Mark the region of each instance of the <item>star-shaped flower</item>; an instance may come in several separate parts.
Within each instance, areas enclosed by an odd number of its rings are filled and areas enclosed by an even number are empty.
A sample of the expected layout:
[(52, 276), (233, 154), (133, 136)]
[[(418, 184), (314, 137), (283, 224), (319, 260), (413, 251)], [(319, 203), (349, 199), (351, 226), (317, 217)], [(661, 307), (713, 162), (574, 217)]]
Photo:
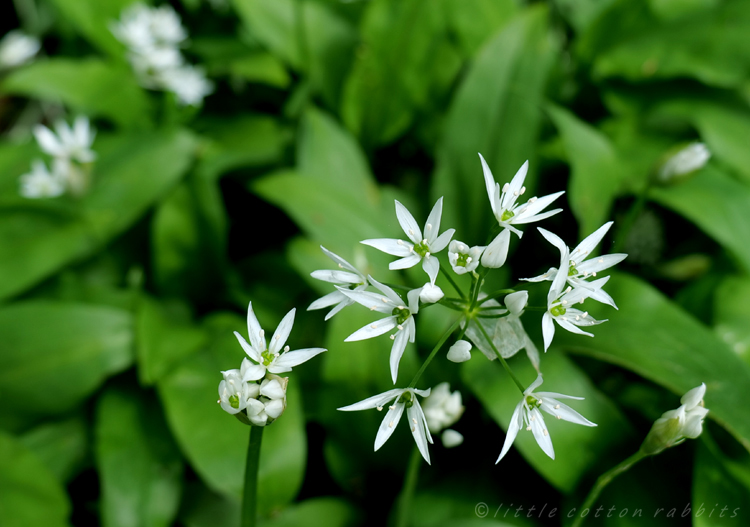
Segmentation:
[(540, 409), (556, 418), (590, 427), (597, 426), (566, 405), (562, 403), (557, 399), (572, 399), (583, 400), (583, 398), (548, 392), (541, 392), (534, 394), (533, 391), (542, 384), (543, 379), (540, 373), (537, 378), (523, 393), (523, 397), (516, 407), (510, 421), (502, 450), (496, 462), (497, 463), (506, 455), (521, 428), (525, 426), (526, 430), (532, 432), (537, 442), (544, 452), (551, 458), (555, 458), (553, 446)]
[(364, 291), (351, 291), (339, 287), (339, 291), (358, 303), (374, 311), (390, 315), (365, 326), (353, 333), (344, 342), (358, 341), (379, 336), (397, 327), (397, 332), (391, 335), (393, 342), (390, 358), (390, 367), (394, 384), (396, 383), (399, 362), (404, 352), (407, 342), (414, 342), (416, 329), (413, 317), (419, 311), (419, 298), (422, 288), (412, 290), (407, 293), (408, 307), (404, 303), (403, 299), (389, 287), (369, 277), (370, 284), (380, 290), (382, 294)]
[[(367, 277), (358, 270), (350, 263), (334, 253), (321, 246), (322, 251), (337, 264), (341, 270), (318, 270), (311, 273), (311, 276), (319, 280), (343, 286), (352, 290), (358, 291), (362, 291), (366, 289), (368, 284)], [(314, 301), (306, 310), (316, 310), (335, 305), (335, 307), (324, 317), (327, 321), (345, 307), (354, 303), (354, 300), (350, 298), (336, 288), (336, 290)]]
[(449, 245), (449, 253), (448, 251), (449, 262), (454, 272), (459, 275), (472, 272), (476, 269), (480, 262), (480, 258), (485, 248), (484, 246), (477, 246), (471, 247), (457, 240), (452, 240)]
[(57, 170), (50, 173), (42, 160), (37, 159), (32, 162), (32, 167), (30, 172), (21, 176), (20, 181), (20, 194), (24, 197), (32, 199), (54, 197), (60, 196), (65, 190), (65, 179)]
[(33, 132), (40, 147), (43, 151), (54, 157), (72, 159), (82, 163), (88, 163), (93, 161), (97, 155), (90, 149), (96, 134), (91, 128), (88, 118), (82, 116), (75, 119), (73, 126), (69, 127), (64, 121), (60, 120), (55, 125), (56, 134), (44, 125), (35, 125)]
[(248, 406), (248, 402), (257, 398), (259, 394), (259, 385), (256, 383), (249, 383), (243, 380), (241, 370), (234, 369), (222, 372), (223, 378), (219, 386), (219, 394), (220, 398), (218, 402), (225, 411), (233, 415), (245, 410)]
[(340, 411), (355, 411), (376, 408), (380, 411), (391, 401), (395, 401), (389, 407), (376, 436), (374, 450), (377, 451), (387, 440), (391, 436), (405, 409), (407, 414), (410, 428), (417, 446), (424, 459), (430, 464), (428, 442), (433, 444), (424, 413), (415, 395), (426, 397), (430, 395), (430, 389), (424, 390), (413, 388), (404, 389), (393, 389), (351, 405), (339, 408)]
[(431, 283), (435, 283), (439, 269), (439, 261), (431, 256), (444, 249), (450, 241), (456, 229), (449, 229), (438, 236), (442, 212), (443, 197), (436, 202), (427, 220), (424, 231), (424, 236), (413, 216), (401, 203), (396, 200), (395, 205), (397, 218), (409, 241), (397, 239), (370, 239), (360, 242), (389, 254), (402, 257), (388, 265), (390, 270), (411, 268), (421, 261), (423, 268), (430, 278)]
[(276, 374), (292, 371), (292, 368), (325, 351), (323, 348), (312, 348), (289, 351), (289, 346), (284, 346), (293, 326), (296, 309), (289, 311), (277, 328), (273, 336), (269, 348), (266, 344), (265, 334), (258, 321), (252, 309), (251, 301), (248, 307), (247, 321), (250, 344), (236, 331), (234, 333), (241, 346), (253, 362), (249, 364), (243, 376), (243, 380), (248, 381), (257, 380), (263, 378), (267, 371)]
[[(605, 255), (589, 259), (590, 254), (610, 228), (613, 222), (609, 221), (587, 237), (569, 254), (569, 265), (567, 281), (571, 286), (576, 287), (590, 288), (592, 283), (587, 280), (591, 277), (595, 278), (599, 272), (609, 268), (624, 260), (628, 255), (622, 253)], [(602, 289), (598, 289), (590, 295), (592, 299), (612, 306), (618, 309), (612, 297)], [(548, 281), (554, 280), (558, 270), (553, 267), (543, 274), (532, 278), (522, 278), (521, 280), (533, 282)], [(538, 228), (539, 232), (551, 243), (558, 248), (565, 243), (556, 235), (542, 228)]]

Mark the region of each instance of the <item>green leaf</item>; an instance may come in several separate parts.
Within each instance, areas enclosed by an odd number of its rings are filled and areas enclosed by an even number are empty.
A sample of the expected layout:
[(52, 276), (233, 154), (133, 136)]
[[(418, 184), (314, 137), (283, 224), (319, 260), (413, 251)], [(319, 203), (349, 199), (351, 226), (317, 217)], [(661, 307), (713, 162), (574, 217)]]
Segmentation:
[[(214, 331), (210, 347), (203, 352), (190, 356), (159, 381), (158, 386), (170, 426), (183, 452), (208, 486), (238, 500), (242, 491), (249, 428), (222, 410), (216, 402), (218, 385), (221, 379), (221, 371), (239, 367), (244, 354), (231, 330), (236, 330), (244, 334), (246, 323), (240, 317), (225, 314), (215, 316), (206, 323)], [(292, 377), (289, 384), (287, 397), (288, 401), (285, 413), (265, 431), (261, 451), (258, 504), (261, 514), (268, 514), (284, 506), (294, 499), (302, 483), (306, 460), (306, 440), (302, 404), (298, 385)]]
[(573, 335), (561, 330), (556, 331), (555, 342), (577, 353), (586, 354), (631, 370), (680, 396), (703, 382), (707, 385), (706, 406), (711, 409), (709, 416), (729, 431), (746, 449), (750, 450), (750, 407), (742, 403), (743, 394), (750, 390), (750, 368), (707, 328), (682, 310), (648, 284), (634, 277), (622, 274), (614, 274), (605, 289), (617, 302), (619, 311), (592, 303), (586, 306), (596, 319), (609, 318), (608, 322), (593, 328), (594, 338)]
[(159, 406), (149, 397), (132, 389), (113, 387), (104, 392), (98, 401), (96, 423), (96, 457), (102, 492), (101, 502), (103, 525), (107, 527), (129, 527), (134, 526), (155, 527), (171, 525), (176, 514), (180, 499), (183, 466), (180, 455), (168, 430)]
[(0, 430), (0, 510), (2, 514), (4, 527), (68, 527), (67, 518), (70, 511), (70, 505), (64, 489), (47, 467), (29, 450), (11, 436)]
[(132, 73), (125, 65), (92, 58), (85, 59), (51, 58), (35, 62), (10, 74), (0, 85), (1, 92), (25, 96), (67, 105), (75, 112), (85, 114), (91, 117), (101, 117), (109, 119), (123, 128), (144, 128), (150, 124), (150, 104), (145, 92), (138, 86)]
[[(443, 215), (444, 224), (457, 228), (459, 237), (469, 233), (477, 233), (472, 243), (484, 243), (484, 233), (489, 230), (490, 209), (477, 151), (483, 154), (498, 182), (509, 181), (523, 163), (533, 156), (542, 115), (542, 98), (548, 75), (556, 55), (557, 47), (551, 38), (547, 25), (547, 9), (540, 4), (520, 13), (482, 48), (460, 86), (446, 116), (444, 135), (437, 151), (437, 164), (431, 195), (435, 198), (446, 196)], [(534, 159), (526, 183), (527, 188), (534, 189)]]
[(547, 109), (563, 140), (572, 171), (567, 193), (570, 206), (579, 223), (579, 230), (581, 237), (586, 236), (601, 226), (609, 217), (609, 211), (618, 191), (623, 175), (621, 169), (622, 165), (613, 146), (605, 135), (591, 125), (580, 120), (572, 113), (558, 106), (548, 104)]
[(85, 420), (81, 414), (62, 421), (46, 422), (30, 430), (19, 437), (19, 441), (39, 458), (42, 463), (63, 483), (70, 481), (84, 465), (88, 451), (88, 428)]
[(747, 363), (750, 364), (750, 279), (743, 276), (728, 276), (722, 280), (721, 284), (716, 288), (713, 306), (714, 320), (714, 328), (718, 336), (738, 355)]
[[(553, 349), (542, 358), (542, 368), (549, 373), (539, 391), (548, 391), (586, 398), (582, 401), (576, 401), (571, 407), (599, 426), (587, 427), (544, 416), (556, 453), (554, 461), (542, 451), (531, 434), (521, 429), (513, 445), (542, 477), (563, 493), (571, 493), (588, 473), (598, 467), (601, 457), (632, 437), (632, 428), (614, 404), (596, 389), (589, 379), (574, 363), (558, 350)], [(465, 385), (469, 387), (495, 421), (507, 430), (513, 411), (523, 396), (499, 363), (488, 364), (482, 356), (476, 356), (462, 367), (461, 377)], [(530, 362), (523, 358), (511, 362), (511, 367), (523, 384), (530, 385), (537, 375)], [(494, 454), (500, 455), (500, 442)]]
[(697, 448), (693, 478), (692, 510), (693, 526), (698, 527), (713, 527), (742, 525), (750, 522), (750, 514), (746, 506), (750, 498), (750, 464), (747, 460), (740, 462), (731, 459), (723, 453), (716, 443), (704, 431)]
[[(113, 308), (61, 302), (27, 301), (0, 308), (0, 337), (4, 351), (0, 356), (0, 390), (4, 394), (0, 401), (0, 422), (5, 426), (40, 416), (62, 413), (78, 405), (98, 387), (107, 376), (127, 368), (133, 360), (133, 337), (132, 318), (128, 312)], [(44, 386), (43, 390), (33, 386)]]
[(232, 0), (233, 6), (240, 18), (254, 36), (269, 50), (296, 69), (300, 69), (303, 62), (301, 47), (299, 43), (297, 23), (301, 14), (299, 4), (294, 0), (279, 0), (272, 2), (268, 2), (261, 0)]
[(650, 198), (687, 218), (736, 257), (740, 265), (746, 270), (750, 270), (750, 246), (746, 242), (750, 237), (750, 218), (747, 213), (750, 207), (750, 187), (736, 181), (712, 165), (708, 165), (693, 177), (676, 185), (665, 188), (654, 188), (649, 193)]
[(119, 57), (124, 55), (124, 45), (117, 41), (109, 29), (112, 22), (120, 18), (121, 13), (124, 8), (133, 3), (132, 0), (51, 0), (55, 7), (82, 35), (102, 50), (114, 56)]
[(260, 527), (348, 527), (354, 525), (358, 525), (361, 518), (357, 510), (349, 503), (339, 498), (329, 497), (318, 497), (303, 501), (282, 511), (279, 515), (268, 521), (259, 522)]
[(470, 58), (477, 52), (486, 41), (510, 20), (519, 10), (519, 5), (513, 0), (445, 0), (445, 4), (447, 12), (448, 23), (455, 32), (460, 42), (465, 55)]

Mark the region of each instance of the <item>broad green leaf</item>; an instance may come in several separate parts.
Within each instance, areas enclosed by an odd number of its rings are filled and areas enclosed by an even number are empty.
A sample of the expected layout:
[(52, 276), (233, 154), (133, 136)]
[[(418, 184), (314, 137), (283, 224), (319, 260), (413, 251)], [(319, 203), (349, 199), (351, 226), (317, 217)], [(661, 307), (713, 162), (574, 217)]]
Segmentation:
[(84, 36), (93, 44), (112, 55), (118, 57), (124, 55), (124, 45), (118, 42), (110, 30), (111, 23), (119, 19), (123, 9), (134, 2), (131, 0), (51, 0), (59, 12)]
[(0, 430), (0, 510), (4, 527), (68, 527), (67, 520), (71, 507), (63, 487), (53, 474), (32, 452), (11, 436)]
[(180, 502), (182, 473), (183, 467), (181, 457), (167, 427), (159, 405), (150, 397), (133, 389), (111, 387), (99, 398), (96, 416), (96, 460), (102, 491), (101, 505), (103, 525), (107, 527), (165, 527), (171, 525)]
[(77, 415), (61, 421), (48, 421), (28, 431), (18, 438), (21, 443), (37, 456), (42, 463), (63, 483), (70, 481), (84, 465), (88, 451), (88, 426), (82, 415)]
[[(550, 459), (540, 448), (530, 432), (520, 431), (513, 445), (542, 477), (563, 493), (571, 493), (588, 473), (598, 468), (600, 458), (632, 437), (632, 428), (614, 404), (598, 391), (582, 371), (559, 350), (553, 349), (542, 358), (541, 369), (547, 373), (544, 384), (536, 391), (548, 391), (586, 398), (582, 401), (575, 401), (569, 405), (598, 426), (587, 427), (556, 419), (545, 414), (545, 420), (556, 454), (555, 460)], [(499, 364), (486, 362), (480, 354), (462, 366), (461, 375), (464, 384), (470, 388), (492, 418), (506, 430), (516, 406), (522, 398), (518, 388)], [(525, 356), (512, 361), (510, 365), (523, 384), (528, 385), (538, 376)], [(491, 455), (499, 456), (502, 443), (498, 442), (498, 450)]]
[(472, 57), (491, 36), (508, 22), (519, 10), (519, 4), (513, 0), (446, 0), (444, 4), (447, 11), (448, 23), (455, 32), (466, 56)]
[(24, 144), (6, 143), (0, 143), (0, 198), (11, 201), (17, 198), (19, 194), (20, 180), (20, 175), (30, 172), (32, 159), (41, 157), (41, 153), (36, 142), (30, 141)]
[[(216, 402), (222, 371), (239, 367), (244, 354), (231, 331), (247, 332), (245, 319), (232, 315), (217, 315), (207, 322), (213, 333), (209, 348), (188, 358), (159, 381), (158, 386), (170, 426), (181, 448), (193, 467), (210, 488), (237, 499), (241, 496), (249, 428), (222, 410)], [(287, 408), (283, 415), (265, 430), (261, 452), (258, 505), (261, 514), (268, 514), (284, 506), (294, 499), (301, 485), (306, 463), (306, 440), (302, 404), (299, 388), (292, 372), (288, 388)], [(296, 339), (292, 332), (291, 343)]]
[(235, 59), (228, 64), (228, 71), (232, 77), (241, 79), (253, 83), (260, 83), (280, 88), (287, 88), (291, 82), (289, 74), (281, 61), (271, 54), (262, 52), (258, 52), (246, 57)]
[(750, 464), (747, 460), (740, 462), (731, 459), (725, 455), (711, 437), (704, 433), (698, 442), (693, 476), (692, 505), (691, 515), (694, 527), (712, 527), (744, 525), (750, 523), (750, 513), (747, 509), (747, 504), (750, 500)]
[[(0, 356), (0, 390), (4, 394), (0, 401), (0, 421), (4, 425), (13, 424), (30, 418), (61, 413), (72, 409), (92, 393), (107, 377), (128, 367), (133, 359), (133, 336), (132, 317), (128, 312), (113, 308), (71, 303), (43, 301), (26, 301), (0, 308), (0, 339), (3, 343), (3, 352)], [(33, 386), (44, 386), (43, 391)]]
[(195, 144), (194, 136), (182, 131), (156, 134), (122, 135), (101, 138), (94, 146), (99, 156), (94, 166), (90, 193), (76, 203), (65, 199), (31, 202), (21, 198), (0, 208), (0, 237), (4, 242), (0, 247), (0, 299), (19, 293), (67, 264), (90, 255), (128, 227), (181, 178), (191, 162)]
[(301, 12), (300, 4), (293, 0), (280, 0), (269, 2), (262, 0), (232, 0), (233, 6), (240, 18), (258, 40), (275, 55), (279, 57), (296, 69), (300, 68), (303, 62), (301, 47), (298, 40), (298, 31), (297, 26)]
[(606, 11), (607, 8), (614, 3), (614, 0), (553, 0), (557, 8), (565, 19), (567, 19), (577, 32), (581, 32), (595, 22), (602, 12)]
[(562, 136), (572, 172), (567, 191), (568, 202), (579, 223), (579, 230), (581, 237), (585, 237), (601, 226), (609, 217), (609, 212), (620, 185), (623, 176), (621, 163), (613, 146), (605, 135), (594, 127), (580, 120), (572, 113), (558, 106), (548, 105), (547, 110)]
[(738, 355), (744, 359), (746, 363), (750, 364), (750, 279), (746, 277), (734, 276), (727, 276), (715, 290), (713, 307), (714, 319), (714, 328), (719, 337)]
[(249, 46), (234, 34), (225, 36), (215, 36), (191, 38), (190, 51), (198, 55), (202, 66), (206, 68), (209, 76), (230, 75), (233, 80), (242, 80), (266, 84), (280, 88), (285, 88), (289, 85), (290, 77), (281, 60), (269, 53), (262, 51), (256, 46)]
[(707, 386), (706, 405), (711, 410), (709, 416), (729, 431), (746, 449), (750, 450), (750, 407), (742, 403), (743, 394), (750, 390), (750, 367), (706, 327), (686, 313), (648, 284), (634, 277), (622, 274), (614, 274), (605, 289), (617, 302), (619, 310), (588, 302), (587, 307), (595, 318), (610, 320), (593, 328), (594, 338), (572, 335), (558, 328), (554, 341), (573, 352), (585, 354), (626, 368), (680, 395), (704, 382)]
[(434, 198), (446, 196), (443, 217), (444, 225), (457, 228), (459, 240), (468, 233), (475, 233), (473, 239), (464, 241), (473, 244), (485, 243), (484, 237), (490, 226), (491, 213), (478, 154), (482, 152), (499, 184), (509, 181), (525, 161), (531, 157), (530, 175), (525, 184), (533, 194), (535, 165), (533, 155), (542, 116), (542, 97), (548, 75), (556, 54), (556, 47), (547, 28), (547, 9), (539, 4), (522, 12), (510, 22), (482, 48), (457, 91), (446, 116), (445, 131), (436, 156), (437, 165), (431, 194)]
[(360, 524), (361, 515), (350, 503), (339, 498), (331, 497), (317, 497), (303, 501), (284, 510), (272, 519), (259, 522), (260, 527), (347, 527)]
[(750, 187), (736, 181), (712, 165), (708, 165), (693, 177), (676, 185), (664, 188), (655, 188), (650, 191), (649, 197), (687, 218), (736, 257), (740, 265), (746, 270), (750, 270), (750, 246), (746, 242), (750, 237), (750, 218), (747, 213), (750, 207)]
[(0, 91), (11, 94), (22, 95), (56, 103), (61, 102), (67, 105), (75, 112), (108, 119), (124, 128), (144, 128), (150, 124), (150, 104), (145, 92), (138, 86), (133, 75), (125, 65), (94, 58), (83, 59), (51, 58), (38, 61), (12, 73), (0, 85)]

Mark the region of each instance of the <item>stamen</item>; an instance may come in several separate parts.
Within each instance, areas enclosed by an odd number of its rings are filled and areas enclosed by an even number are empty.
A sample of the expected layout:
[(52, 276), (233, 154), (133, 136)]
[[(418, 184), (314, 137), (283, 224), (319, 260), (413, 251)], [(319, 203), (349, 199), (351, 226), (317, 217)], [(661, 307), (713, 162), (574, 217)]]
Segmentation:
[(562, 300), (561, 303), (562, 304), (564, 305), (567, 304), (567, 300)]
[(218, 401), (217, 399), (217, 403), (221, 403), (221, 402), (220, 398)]
[(395, 410), (395, 405), (391, 405), (393, 406), (389, 406), (390, 411), (391, 410)]
[(502, 192), (504, 193), (507, 193), (509, 189), (509, 184), (507, 183), (506, 182), (502, 188)]
[(430, 230), (432, 229), (432, 225), (429, 223), (427, 223), (425, 227), (425, 230)]
[(409, 234), (414, 235), (414, 231), (411, 229), (409, 229)]
[(425, 258), (429, 258), (430, 257), (430, 253), (429, 251), (425, 253)]
[(588, 312), (584, 312), (582, 315), (583, 318), (586, 318), (588, 316)]
[(288, 345), (284, 347), (284, 352), (288, 352), (290, 349), (290, 348)]
[(561, 416), (557, 415), (556, 414), (556, 418), (559, 420), (562, 419)]
[(372, 311), (376, 310), (376, 306), (373, 306), (369, 309)]
[(566, 294), (570, 292), (572, 289), (571, 285), (570, 287), (569, 285), (568, 287), (565, 291)]
[(603, 258), (599, 258), (598, 261), (598, 263), (602, 263), (604, 262)]
[(390, 335), (390, 339), (393, 340), (395, 340), (395, 334), (391, 334), (393, 335)]
[(397, 244), (399, 245), (403, 245), (404, 242), (403, 241), (399, 239), (398, 241), (397, 239)]
[(412, 418), (413, 423), (416, 424), (417, 424), (417, 420), (414, 418)]
[(264, 338), (265, 331), (261, 329), (259, 332), (259, 335), (261, 339)]
[(533, 204), (538, 199), (537, 197), (533, 197), (531, 198), (530, 198), (528, 202), (529, 204)]
[(578, 320), (580, 320), (580, 316), (576, 315), (575, 319)]
[(554, 409), (558, 409), (560, 408), (560, 404), (558, 404), (554, 406)]
[(394, 423), (392, 420), (389, 424), (389, 426), (391, 429), (394, 425)]
[(548, 433), (547, 429), (543, 429), (543, 434), (546, 436), (548, 436)]
[(411, 431), (414, 432), (415, 432), (416, 428), (415, 430), (415, 427), (411, 427)]
[(520, 195), (523, 195), (525, 193), (526, 189), (526, 188), (527, 187), (523, 186), (520, 191)]
[(403, 330), (403, 326), (401, 325), (397, 325), (397, 327), (399, 331), (402, 330)]
[(383, 409), (383, 407), (382, 406), (378, 406), (375, 408), (379, 411), (382, 411)]
[(531, 426), (527, 426), (526, 429), (526, 431), (531, 431)]
[(594, 272), (592, 272), (592, 276), (595, 277), (597, 276), (597, 274), (594, 270)]
[(343, 265), (340, 263), (339, 262), (338, 267), (343, 269)]
[(376, 324), (372, 324), (369, 326), (373, 329), (376, 329), (377, 327), (377, 325)]

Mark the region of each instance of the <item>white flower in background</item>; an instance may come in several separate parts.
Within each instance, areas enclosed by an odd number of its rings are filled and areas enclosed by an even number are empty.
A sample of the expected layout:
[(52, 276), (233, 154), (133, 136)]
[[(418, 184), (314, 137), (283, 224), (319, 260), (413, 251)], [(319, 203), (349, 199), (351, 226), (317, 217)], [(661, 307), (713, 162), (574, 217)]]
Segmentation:
[(430, 278), (431, 283), (435, 283), (439, 269), (439, 261), (431, 256), (444, 249), (448, 244), (456, 229), (449, 229), (438, 236), (442, 212), (442, 206), (443, 198), (441, 197), (436, 203), (427, 219), (424, 231), (424, 236), (413, 216), (401, 203), (396, 200), (395, 205), (397, 218), (409, 241), (393, 239), (370, 239), (360, 242), (389, 254), (402, 258), (390, 263), (389, 269), (393, 270), (410, 268), (422, 261), (423, 268)]
[(204, 98), (208, 95), (213, 92), (214, 86), (212, 82), (207, 79), (205, 72), (202, 68), (190, 65), (184, 65), (179, 67), (170, 69), (166, 69), (159, 73), (160, 80), (166, 90), (171, 91), (175, 94), (180, 104), (187, 106), (198, 106), (202, 104)]
[(433, 303), (437, 302), (444, 297), (444, 293), (440, 287), (429, 282), (428, 281), (421, 289), (419, 296), (420, 300), (425, 303)]
[(258, 321), (252, 309), (251, 301), (248, 307), (247, 321), (250, 344), (237, 331), (233, 332), (241, 346), (253, 362), (246, 366), (246, 370), (243, 374), (243, 380), (248, 381), (262, 379), (268, 372), (276, 374), (292, 371), (292, 368), (325, 351), (323, 348), (312, 348), (290, 351), (288, 346), (284, 346), (293, 326), (296, 309), (292, 309), (282, 320), (271, 339), (270, 347), (266, 345), (265, 334)]
[[(334, 253), (321, 246), (322, 251), (331, 259), (336, 263), (340, 270), (318, 270), (311, 273), (313, 278), (345, 287), (357, 291), (362, 291), (366, 289), (368, 284), (367, 277), (347, 261)], [(336, 305), (325, 317), (327, 321), (344, 308), (354, 303), (354, 300), (348, 297), (338, 289), (314, 301), (307, 309), (308, 311), (320, 309)]]
[[(614, 222), (609, 221), (583, 240), (569, 255), (569, 265), (567, 282), (573, 287), (591, 288), (591, 283), (587, 279), (596, 277), (598, 273), (620, 263), (628, 256), (622, 253), (606, 255), (587, 259)], [(618, 309), (612, 297), (601, 288), (592, 292), (590, 298)], [(533, 282), (548, 281), (553, 281), (557, 274), (557, 268), (552, 267), (544, 274), (531, 278), (522, 278), (521, 280)], [(538, 228), (539, 232), (551, 243), (559, 248), (565, 244), (558, 236), (542, 228)]]
[(470, 351), (472, 348), (471, 344), (465, 340), (457, 340), (450, 348), (447, 354), (447, 359), (455, 363), (459, 363), (467, 361), (471, 359), (471, 355)]
[(250, 422), (256, 426), (266, 426), (270, 424), (282, 414), (286, 407), (286, 394), (288, 378), (284, 378), (274, 375), (268, 375), (259, 386), (259, 392), (257, 398), (248, 401), (246, 413)]
[(524, 427), (533, 433), (535, 439), (544, 452), (551, 458), (555, 458), (554, 449), (540, 409), (558, 419), (590, 427), (597, 426), (566, 405), (562, 403), (557, 399), (570, 399), (583, 400), (583, 398), (548, 392), (541, 392), (534, 394), (533, 391), (542, 384), (543, 379), (540, 373), (537, 378), (524, 392), (523, 397), (516, 407), (510, 421), (502, 450), (496, 462), (497, 463), (506, 455), (517, 435), (519, 430)]
[(0, 69), (10, 68), (24, 64), (32, 58), (41, 48), (41, 42), (35, 37), (26, 34), (19, 30), (12, 30), (5, 35), (0, 42)]
[(127, 56), (133, 68), (136, 72), (142, 84), (146, 87), (154, 89), (160, 89), (164, 87), (164, 81), (161, 77), (168, 71), (174, 70), (182, 65), (184, 60), (182, 55), (178, 49), (172, 48), (154, 48), (146, 53), (132, 52)]
[(31, 172), (21, 176), (20, 181), (20, 194), (24, 197), (32, 199), (56, 197), (64, 193), (65, 189), (65, 179), (55, 172), (50, 173), (42, 160), (38, 159), (32, 162), (32, 167)]
[(430, 464), (428, 443), (434, 443), (428, 429), (425, 415), (417, 399), (417, 395), (424, 397), (430, 396), (430, 389), (420, 390), (412, 388), (394, 389), (342, 408), (337, 409), (341, 411), (355, 411), (376, 408), (380, 411), (390, 402), (394, 401), (389, 407), (377, 433), (374, 448), (375, 452), (383, 445), (392, 434), (406, 408), (408, 423), (417, 446), (424, 459)]
[(34, 135), (41, 149), (46, 153), (56, 158), (74, 160), (83, 163), (92, 162), (97, 156), (91, 149), (96, 133), (90, 126), (88, 118), (81, 116), (76, 118), (72, 127), (68, 126), (66, 122), (59, 120), (55, 125), (55, 132), (43, 125), (36, 125), (33, 130)]
[(181, 23), (180, 17), (170, 5), (166, 4), (150, 9), (150, 31), (155, 43), (167, 46), (176, 46), (187, 39), (187, 33)]
[(155, 40), (151, 30), (151, 8), (141, 3), (136, 3), (123, 10), (119, 20), (111, 22), (109, 26), (110, 30), (117, 39), (131, 49), (146, 53), (153, 48), (155, 44)]
[(703, 399), (707, 388), (703, 382), (701, 385), (688, 391), (681, 399), (681, 406), (674, 410), (667, 411), (655, 422), (641, 447), (642, 451), (649, 455), (658, 453), (665, 449), (681, 443), (687, 438), (696, 439), (702, 432), (702, 422), (709, 410), (705, 408)]
[(397, 327), (397, 332), (390, 337), (393, 341), (390, 357), (390, 366), (393, 382), (396, 383), (399, 362), (404, 352), (407, 342), (414, 342), (416, 331), (413, 315), (417, 314), (419, 309), (419, 298), (422, 288), (412, 290), (407, 293), (408, 307), (404, 303), (403, 299), (389, 287), (369, 277), (370, 283), (379, 290), (382, 294), (364, 291), (351, 291), (339, 287), (339, 291), (358, 303), (371, 310), (390, 315), (365, 326), (353, 333), (344, 342), (358, 341), (379, 336)]
[(703, 167), (711, 157), (711, 153), (703, 142), (693, 142), (688, 145), (669, 158), (662, 166), (658, 173), (658, 179), (662, 182), (667, 182), (677, 177), (685, 175), (695, 171)]
[(485, 248), (484, 246), (477, 246), (471, 247), (457, 240), (452, 240), (449, 245), (449, 250), (448, 254), (449, 262), (454, 272), (459, 275), (472, 272), (478, 267), (482, 253)]
[(523, 205), (516, 203), (517, 199), (524, 194), (526, 189), (523, 185), (528, 169), (528, 160), (523, 164), (510, 183), (506, 183), (502, 188), (495, 180), (484, 158), (479, 154), (482, 165), (486, 187), (493, 213), (503, 231), (493, 240), (483, 253), (481, 262), (484, 267), (493, 268), (501, 267), (505, 262), (508, 251), (511, 231), (522, 237), (522, 232), (513, 226), (539, 221), (558, 213), (563, 209), (556, 209), (543, 213), (541, 212), (564, 192), (562, 191), (539, 198), (533, 196)]
[(452, 448), (458, 446), (463, 443), (464, 438), (462, 434), (452, 429), (447, 429), (443, 431), (441, 436), (441, 440), (445, 448)]
[(461, 395), (459, 391), (450, 392), (449, 382), (443, 382), (433, 388), (429, 397), (424, 400), (423, 409), (427, 425), (430, 432), (436, 434), (443, 430), (455, 424), (464, 412), (464, 408)]
[(259, 393), (259, 385), (256, 383), (248, 383), (243, 380), (240, 370), (235, 369), (221, 372), (224, 378), (219, 385), (219, 398), (218, 402), (225, 411), (233, 415), (238, 413), (247, 408), (248, 402), (258, 397)]

